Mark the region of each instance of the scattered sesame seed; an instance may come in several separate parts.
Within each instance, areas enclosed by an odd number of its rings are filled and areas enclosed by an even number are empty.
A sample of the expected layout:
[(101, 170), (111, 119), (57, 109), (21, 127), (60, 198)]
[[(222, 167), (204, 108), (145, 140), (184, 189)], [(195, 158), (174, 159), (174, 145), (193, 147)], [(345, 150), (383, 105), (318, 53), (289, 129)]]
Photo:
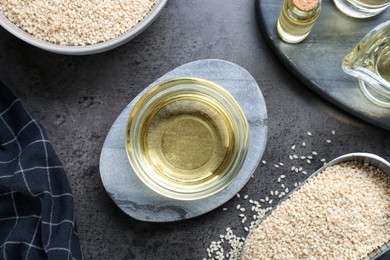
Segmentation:
[(305, 142), (304, 142), (302, 142), (302, 146), (304, 146), (305, 148), (306, 144)]
[(295, 150), (296, 146), (297, 145), (292, 145), (291, 148), (293, 150)]
[(327, 139), (329, 140), (326, 140), (327, 143), (331, 143), (331, 140)]
[(302, 171), (302, 172), (305, 176), (307, 173), (306, 171)]
[(260, 201), (264, 203), (266, 201), (264, 199), (260, 199)]
[(332, 130), (332, 135), (335, 135), (336, 132), (334, 131), (336, 130)]
[(308, 136), (312, 136), (312, 133), (311, 132), (307, 132), (307, 134)]
[(265, 199), (265, 201), (269, 201), (269, 197), (267, 196)]
[(283, 184), (280, 185), (282, 186), (280, 187), (285, 188), (285, 185)]
[(269, 200), (269, 204), (272, 204), (273, 200), (271, 200), (273, 199)]
[(322, 162), (326, 162), (326, 160), (327, 159), (323, 158), (319, 160)]
[(249, 231), (248, 227), (244, 227), (244, 230), (248, 232)]
[(227, 208), (224, 208), (221, 210), (226, 211), (227, 211)]
[(290, 153), (289, 158), (291, 160), (293, 160), (293, 157)]
[(279, 193), (277, 189), (274, 194), (277, 195), (279, 195), (277, 194)]
[(274, 191), (272, 191), (269, 193), (273, 196), (274, 195)]
[(240, 211), (243, 212), (245, 211), (245, 208), (240, 208)]
[(248, 195), (244, 195), (244, 197), (243, 197), (245, 200), (248, 199)]
[(310, 161), (309, 159), (305, 161), (309, 164), (311, 164), (311, 160)]
[(280, 168), (278, 167), (280, 166), (275, 164), (274, 167), (276, 168)]
[(285, 191), (285, 193), (288, 193), (289, 192), (289, 188), (286, 188)]
[(294, 166), (292, 166), (291, 169), (291, 171), (294, 171), (296, 167)]
[(283, 166), (285, 165), (281, 162), (279, 162), (280, 167), (281, 166)]
[(240, 216), (238, 217), (242, 217), (242, 218), (246, 216), (242, 213), (238, 215)]
[(266, 162), (267, 161), (263, 160), (261, 161), (264, 166), (266, 163)]
[(281, 182), (281, 178), (279, 177), (277, 181), (279, 184)]
[(308, 159), (312, 159), (313, 157), (309, 155), (310, 156), (305, 157)]
[(239, 203), (236, 207), (236, 209), (241, 209), (239, 208), (241, 207)]
[(238, 193), (236, 194), (237, 198), (240, 198), (240, 194)]
[(294, 153), (293, 157), (294, 159), (298, 159), (299, 158), (297, 154), (296, 156)]
[(300, 159), (304, 160), (305, 158), (306, 160), (306, 156), (301, 156)]
[(313, 156), (314, 155), (318, 155), (318, 153), (316, 151), (312, 151)]

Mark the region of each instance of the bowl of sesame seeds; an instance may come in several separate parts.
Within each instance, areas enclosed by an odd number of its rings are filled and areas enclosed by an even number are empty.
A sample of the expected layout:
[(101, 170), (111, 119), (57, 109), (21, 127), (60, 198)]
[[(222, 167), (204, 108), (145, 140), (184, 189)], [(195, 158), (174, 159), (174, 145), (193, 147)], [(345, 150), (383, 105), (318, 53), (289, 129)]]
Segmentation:
[(257, 227), (251, 231), (246, 240), (242, 255), (242, 260), (270, 258), (277, 259), (373, 259), (390, 253), (390, 163), (377, 155), (366, 153), (354, 153), (341, 156), (326, 164), (290, 193), (275, 206), (273, 210), (269, 211)]
[(123, 44), (134, 38), (150, 25), (161, 12), (168, 0), (120, 0), (116, 1), (106, 0), (93, 0), (89, 1), (67, 0), (56, 0), (52, 1), (38, 0), (33, 1), (25, 0), (18, 1), (8, 0), (2, 0), (0, 3), (0, 25), (15, 36), (32, 45), (51, 52), (70, 55), (84, 55), (104, 52), (110, 50)]

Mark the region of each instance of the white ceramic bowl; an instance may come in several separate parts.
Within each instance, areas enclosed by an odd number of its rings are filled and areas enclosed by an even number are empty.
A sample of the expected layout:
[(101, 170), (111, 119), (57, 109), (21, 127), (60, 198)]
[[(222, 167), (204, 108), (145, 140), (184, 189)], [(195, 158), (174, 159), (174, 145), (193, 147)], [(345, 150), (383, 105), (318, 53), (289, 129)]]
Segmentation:
[(42, 40), (28, 33), (20, 28), (9, 20), (4, 14), (0, 12), (0, 25), (15, 36), (28, 43), (39, 48), (52, 52), (61, 54), (74, 55), (85, 55), (90, 54), (99, 53), (110, 50), (119, 46), (129, 41), (135, 37), (139, 34), (151, 24), (160, 13), (168, 1), (169, 0), (158, 0), (154, 7), (146, 17), (139, 23), (131, 29), (125, 33), (113, 39), (96, 44), (83, 46), (71, 46), (61, 45)]

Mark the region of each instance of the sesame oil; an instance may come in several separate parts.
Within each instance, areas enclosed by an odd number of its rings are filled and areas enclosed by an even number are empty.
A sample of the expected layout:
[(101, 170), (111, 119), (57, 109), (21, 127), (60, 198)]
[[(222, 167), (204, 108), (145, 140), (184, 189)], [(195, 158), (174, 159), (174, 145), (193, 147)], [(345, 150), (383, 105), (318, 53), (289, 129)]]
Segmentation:
[(144, 155), (146, 159), (160, 177), (184, 187), (189, 184), (194, 185), (201, 185), (208, 182), (224, 172), (229, 165), (232, 157), (234, 133), (232, 129), (232, 123), (218, 106), (216, 102), (205, 97), (192, 95), (180, 95), (171, 99), (163, 100), (159, 105), (147, 118), (144, 126), (141, 131), (141, 138), (143, 147)]

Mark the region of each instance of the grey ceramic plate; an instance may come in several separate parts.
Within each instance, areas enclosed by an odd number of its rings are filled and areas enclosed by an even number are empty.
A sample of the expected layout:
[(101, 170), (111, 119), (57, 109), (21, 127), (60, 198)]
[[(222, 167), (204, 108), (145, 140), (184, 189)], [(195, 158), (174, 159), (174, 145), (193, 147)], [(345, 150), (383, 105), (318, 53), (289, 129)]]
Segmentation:
[[(273, 210), (279, 206), (283, 202), (289, 198), (294, 192), (298, 190), (310, 180), (316, 176), (320, 173), (326, 168), (344, 162), (353, 161), (357, 161), (363, 163), (368, 163), (382, 170), (386, 174), (390, 175), (390, 163), (381, 157), (373, 154), (367, 153), (350, 153), (336, 158), (325, 165), (312, 174), (304, 181), (297, 187), (291, 191), (273, 207)], [(390, 255), (390, 247), (385, 248), (387, 249), (382, 250), (378, 253), (374, 253), (371, 259), (389, 259)], [(269, 211), (266, 215), (264, 219), (270, 215), (273, 211)], [(249, 233), (248, 237), (251, 235)]]
[(390, 131), (390, 109), (380, 107), (372, 103), (364, 96), (359, 87), (356, 79), (346, 74), (342, 71), (341, 64), (342, 60), (365, 35), (377, 25), (390, 19), (390, 10), (370, 19), (356, 19), (348, 17), (339, 12), (331, 0), (323, 0), (321, 13), (312, 30), (308, 37), (302, 42), (298, 44), (289, 44), (282, 41), (279, 37), (276, 30), (276, 24), (283, 4), (283, 0), (256, 0), (255, 5), (256, 13), (260, 27), (272, 49), (286, 66), (301, 80), (309, 87), (325, 98), (346, 111), (360, 118)]
[(158, 0), (156, 4), (147, 16), (139, 23), (134, 27), (125, 33), (111, 40), (96, 44), (83, 46), (67, 46), (56, 44), (36, 38), (36, 37), (28, 33), (13, 23), (0, 11), (0, 25), (8, 31), (20, 39), (32, 45), (45, 50), (56, 53), (71, 55), (83, 55), (90, 54), (99, 53), (110, 50), (119, 46), (129, 41), (135, 37), (148, 27), (156, 18), (161, 12), (168, 1), (169, 0)]
[[(155, 81), (137, 96), (123, 111), (113, 125), (108, 134), (102, 149), (100, 160), (100, 173), (102, 181), (106, 190), (115, 203), (128, 215), (139, 220), (155, 222), (167, 222), (192, 218), (208, 212), (222, 205), (238, 193), (251, 177), (258, 165), (265, 149), (267, 138), (267, 114), (264, 99), (258, 85), (248, 71), (233, 63), (221, 60), (200, 60), (183, 65), (169, 72)], [(207, 198), (191, 201), (184, 201), (171, 199), (158, 194), (147, 187), (137, 176), (133, 170), (126, 155), (125, 144), (125, 131), (130, 113), (135, 104), (144, 93), (159, 82), (176, 77), (193, 77), (202, 78), (213, 82), (225, 88), (234, 97), (241, 107), (247, 119), (249, 126), (249, 138), (248, 153), (239, 173), (231, 183), (221, 191)]]

